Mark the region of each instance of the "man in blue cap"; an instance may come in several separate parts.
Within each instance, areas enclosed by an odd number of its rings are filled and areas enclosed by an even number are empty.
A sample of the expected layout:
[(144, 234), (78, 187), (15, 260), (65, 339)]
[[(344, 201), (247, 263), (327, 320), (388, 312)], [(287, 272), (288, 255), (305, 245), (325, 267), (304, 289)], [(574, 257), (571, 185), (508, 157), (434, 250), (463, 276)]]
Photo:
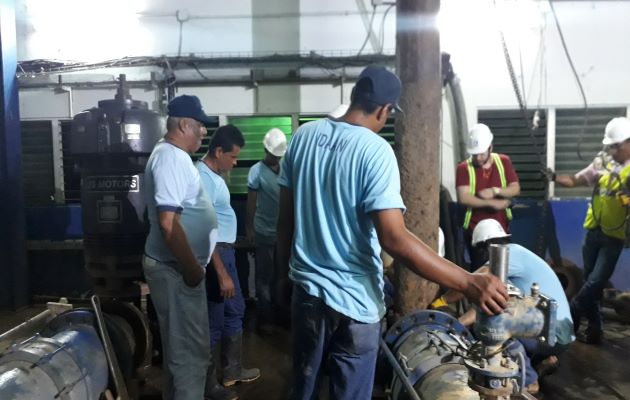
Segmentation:
[(164, 399), (189, 400), (199, 400), (203, 398), (206, 373), (211, 357), (210, 353), (208, 316), (206, 300), (205, 269), (216, 242), (217, 220), (213, 206), (201, 184), (198, 172), (189, 156), (200, 148), (203, 137), (207, 134), (206, 125), (211, 122), (205, 113), (197, 97), (183, 95), (173, 99), (168, 105), (167, 132), (163, 140), (157, 143), (148, 161), (145, 171), (145, 192), (150, 230), (145, 246), (143, 265), (145, 275), (159, 322), (163, 355), (163, 395)]
[(330, 379), (330, 397), (340, 400), (370, 400), (380, 333), (380, 321), (385, 313), (383, 294), (383, 270), (380, 255), (381, 247), (414, 271), (428, 279), (452, 288), (459, 288), (487, 313), (499, 312), (505, 307), (507, 295), (504, 285), (495, 277), (485, 274), (471, 274), (443, 259), (406, 229), (403, 218), (404, 205), (400, 193), (400, 181), (396, 158), (390, 144), (375, 133), (381, 130), (394, 110), (401, 111), (398, 102), (401, 92), (401, 83), (397, 76), (383, 67), (369, 65), (361, 74), (352, 92), (349, 110), (338, 119), (325, 118), (305, 124), (297, 130), (290, 143), (282, 163), (280, 205), (278, 228), (278, 259), (279, 277), (289, 277), (294, 283), (292, 306), (293, 366), (292, 399), (310, 399), (317, 396), (320, 373), (324, 363)]

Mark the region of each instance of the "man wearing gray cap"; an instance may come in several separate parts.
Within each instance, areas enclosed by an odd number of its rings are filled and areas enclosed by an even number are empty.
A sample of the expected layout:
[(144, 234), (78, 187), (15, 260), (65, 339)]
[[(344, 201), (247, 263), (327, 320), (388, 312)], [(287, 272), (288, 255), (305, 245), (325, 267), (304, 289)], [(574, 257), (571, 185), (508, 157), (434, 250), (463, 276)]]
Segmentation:
[(198, 97), (183, 95), (173, 99), (168, 106), (167, 132), (163, 140), (157, 143), (148, 161), (145, 171), (145, 193), (150, 230), (145, 246), (143, 265), (145, 275), (159, 322), (163, 356), (163, 398), (179, 400), (199, 400), (203, 398), (206, 373), (210, 360), (209, 328), (204, 279), (205, 270), (216, 241), (217, 221), (213, 206), (201, 184), (199, 174), (189, 155), (200, 149), (202, 138), (207, 134), (206, 125), (211, 122), (204, 112)]
[(380, 255), (381, 247), (414, 271), (428, 279), (452, 288), (459, 288), (487, 313), (500, 312), (506, 304), (507, 294), (504, 285), (495, 277), (485, 274), (471, 274), (443, 259), (406, 229), (403, 218), (404, 205), (400, 193), (400, 181), (396, 158), (390, 144), (375, 133), (381, 130), (394, 110), (401, 111), (398, 102), (402, 90), (399, 78), (383, 67), (369, 65), (361, 74), (352, 92), (349, 110), (339, 119), (326, 118), (305, 124), (297, 130), (290, 143), (282, 163), (280, 205), (278, 228), (278, 257), (279, 279), (290, 277), (294, 284), (292, 307), (293, 365), (292, 399), (310, 399), (317, 396), (320, 373), (324, 364), (330, 379), (330, 397), (340, 400), (370, 400), (380, 333), (380, 321), (385, 313), (383, 294), (383, 270)]

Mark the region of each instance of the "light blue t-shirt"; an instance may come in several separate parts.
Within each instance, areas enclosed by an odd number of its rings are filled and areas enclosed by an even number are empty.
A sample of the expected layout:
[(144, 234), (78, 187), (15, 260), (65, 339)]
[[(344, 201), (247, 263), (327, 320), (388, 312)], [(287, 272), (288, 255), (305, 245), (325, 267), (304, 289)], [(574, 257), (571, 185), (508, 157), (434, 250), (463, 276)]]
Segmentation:
[(177, 147), (164, 141), (160, 141), (155, 147), (147, 163), (145, 170), (145, 187), (144, 192), (150, 226), (150, 231), (145, 244), (145, 252), (147, 256), (164, 263), (177, 263), (175, 256), (171, 253), (166, 244), (159, 223), (158, 212), (165, 211), (172, 211), (180, 214), (180, 222), (186, 235), (187, 240), (193, 252), (202, 267), (207, 265), (217, 237), (217, 221), (215, 211), (209, 198), (201, 186), (199, 174), (193, 164), (189, 154)]
[(259, 161), (250, 168), (248, 175), (248, 189), (257, 192), (256, 201), (256, 208), (254, 220), (254, 229), (257, 235), (263, 236), (268, 241), (275, 242), (279, 207), (279, 196), (280, 188), (278, 181), (281, 171), (277, 173), (267, 166), (263, 161)]
[(517, 244), (509, 244), (508, 279), (512, 284), (520, 289), (524, 294), (528, 295), (531, 291), (531, 287), (533, 283), (538, 283), (540, 292), (556, 300), (557, 304), (557, 319), (556, 334), (557, 342), (561, 344), (569, 344), (575, 340), (573, 328), (573, 323), (570, 312), (569, 304), (561, 284), (556, 274), (545, 261), (529, 250)]
[(297, 130), (289, 145), (283, 161), (280, 185), (292, 190), (294, 198), (295, 228), (290, 266), (290, 278), (312, 295), (321, 298), (329, 307), (357, 321), (371, 323), (379, 321), (385, 313), (383, 290), (383, 272), (378, 238), (369, 213), (389, 209), (405, 209), (400, 193), (400, 180), (396, 158), (390, 145), (380, 136), (366, 128), (328, 119), (323, 119), (305, 124)]
[(208, 194), (214, 207), (217, 216), (218, 226), (218, 235), (217, 242), (232, 243), (236, 242), (237, 228), (237, 221), (235, 213), (230, 202), (230, 192), (222, 176), (211, 170), (205, 163), (200, 160), (196, 164), (201, 180), (202, 185)]

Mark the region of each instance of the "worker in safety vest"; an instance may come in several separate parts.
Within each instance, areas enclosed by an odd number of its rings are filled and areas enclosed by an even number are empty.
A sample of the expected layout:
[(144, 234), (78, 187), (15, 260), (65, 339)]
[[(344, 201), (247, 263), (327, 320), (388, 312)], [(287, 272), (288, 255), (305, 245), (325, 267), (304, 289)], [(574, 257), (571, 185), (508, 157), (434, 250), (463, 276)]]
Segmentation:
[(484, 124), (475, 124), (470, 131), (466, 147), (470, 157), (466, 160), (459, 163), (456, 170), (456, 185), (458, 202), (466, 209), (463, 224), (465, 241), (471, 261), (470, 270), (475, 270), (481, 266), (484, 260), (478, 249), (471, 245), (472, 233), (478, 222), (485, 219), (494, 219), (498, 221), (506, 232), (509, 232), (509, 223), (512, 218), (510, 207), (511, 199), (520, 194), (520, 186), (517, 175), (508, 156), (503, 154), (493, 153), (493, 135), (488, 126)]
[[(627, 228), (627, 221), (630, 214), (629, 180), (630, 170), (630, 119), (623, 117), (613, 118), (606, 126), (604, 138), (602, 142), (605, 147), (605, 155), (599, 156), (588, 166), (574, 175), (556, 175), (548, 169), (549, 179), (564, 187), (594, 186), (592, 200), (586, 215), (584, 227), (587, 231), (582, 250), (584, 267), (584, 284), (571, 303), (571, 311), (576, 332), (578, 332), (581, 316), (587, 317), (588, 326), (583, 333), (577, 335), (578, 340), (590, 344), (597, 344), (601, 342), (603, 334), (603, 325), (600, 309), (600, 302), (604, 288), (612, 275), (628, 235)], [(608, 160), (609, 155), (613, 160)]]

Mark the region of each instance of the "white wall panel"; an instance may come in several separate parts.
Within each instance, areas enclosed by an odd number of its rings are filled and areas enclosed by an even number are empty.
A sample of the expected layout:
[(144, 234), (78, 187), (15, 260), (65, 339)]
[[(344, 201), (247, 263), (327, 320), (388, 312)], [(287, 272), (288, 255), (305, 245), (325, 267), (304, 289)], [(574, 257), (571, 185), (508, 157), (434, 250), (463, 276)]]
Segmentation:
[[(519, 86), (524, 80), (527, 104), (531, 106), (541, 105), (558, 106), (581, 106), (582, 100), (574, 77), (563, 49), (548, 3), (543, 1), (502, 2), (513, 7), (511, 11), (496, 9), (490, 1), (461, 2), (453, 0), (443, 2), (440, 30), (442, 50), (450, 53), (455, 70), (465, 85), (467, 102), (482, 108), (515, 107), (517, 103), (507, 69), (498, 29), (503, 29)], [(564, 34), (568, 49), (586, 92), (587, 99), (590, 105), (630, 104), (630, 76), (627, 72), (630, 64), (630, 52), (624, 51), (626, 39), (630, 34), (630, 24), (626, 23), (630, 15), (630, 1), (563, 1), (554, 3), (557, 16)]]
[(300, 87), (295, 85), (261, 85), (256, 88), (257, 94), (255, 108), (256, 112), (266, 114), (272, 113), (273, 114), (280, 113), (278, 114), (295, 113), (300, 111), (300, 104), (299, 100), (300, 92)]
[(31, 89), (27, 90), (19, 90), (20, 119), (48, 119), (67, 118), (70, 116), (69, 97), (68, 92), (56, 93), (49, 89)]
[(227, 114), (254, 114), (254, 98), (255, 92), (253, 89), (242, 87), (200, 87), (192, 88), (184, 88), (180, 89), (177, 95), (186, 94), (195, 95), (199, 97), (206, 113), (210, 115)]
[(95, 61), (128, 56), (159, 56), (163, 54), (177, 54), (180, 24), (175, 13), (180, 10), (180, 19), (184, 20), (182, 27), (182, 53), (233, 52), (251, 52), (252, 43), (251, 20), (251, 0), (237, 0), (226, 2), (210, 2), (203, 0), (158, 1), (150, 0), (110, 0), (106, 2), (98, 0), (65, 0), (61, 2), (46, 0), (17, 0), (16, 10), (19, 59), (43, 59), (47, 58), (83, 61)]
[(339, 85), (304, 85), (301, 90), (301, 112), (306, 113), (323, 113), (325, 114), (331, 111), (341, 104), (341, 89)]
[[(128, 14), (132, 11), (144, 33), (140, 35), (129, 34), (118, 39), (102, 28), (103, 22), (124, 32), (129, 28), (111, 13), (99, 14), (97, 4), (113, 4), (83, 0), (68, 0), (68, 8), (47, 0), (17, 0), (20, 59), (40, 58), (77, 59), (93, 50), (102, 57), (110, 56), (108, 44), (122, 56), (173, 54), (177, 52), (179, 25), (175, 17), (175, 11), (187, 12), (189, 19), (183, 23), (182, 53), (247, 53), (258, 50), (267, 52), (330, 51), (334, 54), (355, 54), (366, 37), (365, 17), (369, 18), (372, 8), (370, 0), (363, 0), (361, 8), (355, 0), (299, 0), (299, 8), (286, 0), (274, 0), (268, 8), (258, 5), (254, 11), (251, 0), (218, 3), (199, 0), (166, 1), (130, 0), (124, 11)], [(438, 21), (442, 50), (451, 53), (455, 70), (462, 80), (470, 115), (474, 116), (476, 108), (513, 108), (517, 104), (507, 71), (498, 31), (503, 28), (519, 84), (524, 81), (527, 104), (531, 106), (581, 106), (582, 100), (562, 47), (548, 3), (544, 1), (507, 1), (477, 0), (473, 1), (443, 0)], [(630, 76), (627, 72), (630, 64), (630, 52), (624, 50), (630, 33), (630, 1), (563, 1), (554, 3), (567, 44), (591, 105), (609, 105), (630, 104)], [(385, 49), (394, 49), (396, 10), (391, 9), (383, 23)], [(39, 108), (43, 100), (25, 95), (22, 101), (25, 117)], [(379, 6), (371, 26), (378, 35), (387, 6)], [(263, 95), (262, 109), (278, 110), (284, 106), (285, 98), (279, 95), (277, 105), (271, 105), (269, 97)], [(62, 104), (43, 104), (56, 116), (67, 108)], [(234, 110), (251, 109), (251, 103), (219, 106)], [(33, 42), (49, 36), (56, 41), (44, 48)], [(315, 107), (309, 101), (288, 103), (292, 111), (300, 105)], [(46, 102), (62, 102), (64, 95), (46, 96)], [(372, 43), (368, 43), (364, 52), (373, 52)], [(96, 8), (87, 8), (86, 4), (94, 4)], [(83, 15), (70, 15), (83, 10)], [(72, 9), (74, 2), (81, 6)], [(276, 89), (262, 89), (271, 93)]]

